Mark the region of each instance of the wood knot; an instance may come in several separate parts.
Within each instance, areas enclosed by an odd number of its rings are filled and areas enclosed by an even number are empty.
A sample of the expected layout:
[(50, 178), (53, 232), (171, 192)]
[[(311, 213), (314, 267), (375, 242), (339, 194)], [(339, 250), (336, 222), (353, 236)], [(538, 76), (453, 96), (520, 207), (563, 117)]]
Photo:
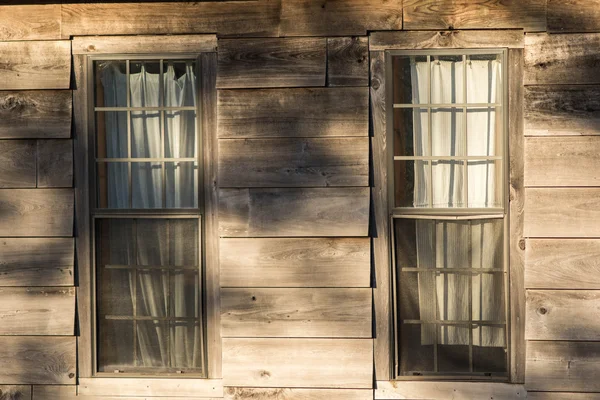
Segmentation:
[(91, 44), (87, 47), (87, 50), (90, 52), (95, 52), (96, 50), (96, 49), (95, 45)]
[(541, 315), (545, 315), (548, 311), (545, 307), (540, 307), (539, 310), (538, 310)]
[(261, 370), (260, 372), (260, 376), (263, 377), (269, 378), (271, 376), (270, 372), (265, 370)]
[(75, 374), (73, 373), (69, 373), (68, 376), (71, 380), (72, 379), (75, 377)]
[(526, 246), (526, 243), (524, 239), (520, 239), (518, 245), (521, 250), (525, 250)]
[(372, 82), (371, 86), (376, 90), (379, 89), (380, 85), (380, 81), (377, 79), (373, 79)]
[(18, 97), (11, 96), (7, 96), (4, 100), (0, 99), (0, 110), (11, 111), (18, 111), (24, 108), (24, 103), (21, 98), (20, 100)]

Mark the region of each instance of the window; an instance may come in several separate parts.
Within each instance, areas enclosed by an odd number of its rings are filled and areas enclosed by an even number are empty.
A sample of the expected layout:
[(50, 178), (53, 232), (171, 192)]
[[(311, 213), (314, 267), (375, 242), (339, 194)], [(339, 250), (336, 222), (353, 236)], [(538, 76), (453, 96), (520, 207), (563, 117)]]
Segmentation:
[(509, 375), (508, 272), (508, 223), (507, 56), (507, 50), (478, 50), (392, 51), (387, 53), (386, 66), (388, 73), (387, 99), (388, 171), (388, 204), (391, 221), (392, 279), (394, 302), (394, 375), (398, 378), (490, 379), (507, 380)]

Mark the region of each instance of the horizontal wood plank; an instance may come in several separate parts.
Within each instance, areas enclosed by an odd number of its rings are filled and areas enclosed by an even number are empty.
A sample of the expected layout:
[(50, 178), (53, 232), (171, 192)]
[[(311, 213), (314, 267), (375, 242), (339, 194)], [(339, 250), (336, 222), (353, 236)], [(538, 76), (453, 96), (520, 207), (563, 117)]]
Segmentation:
[(518, 48), (523, 48), (524, 44), (524, 36), (522, 31), (518, 30), (496, 31), (487, 30), (461, 31), (407, 31), (385, 32), (374, 32), (370, 35), (369, 44), (370, 51), (380, 51), (397, 49), (401, 50), (405, 49), (468, 48), (495, 48), (499, 47)]
[(15, 41), (11, 42), (0, 42), (0, 53), (2, 57), (2, 68), (0, 68), (0, 90), (48, 89), (68, 89), (70, 84), (71, 50), (70, 41)]
[(368, 90), (361, 88), (296, 88), (290, 89), (224, 90), (218, 91), (218, 133), (220, 138), (305, 137), (358, 136), (368, 136)]
[(32, 395), (32, 387), (28, 385), (0, 385), (0, 399), (5, 400), (30, 400)]
[(137, 35), (134, 40), (129, 36), (75, 37), (72, 42), (73, 54), (102, 54), (137, 53), (188, 53), (215, 52), (217, 47), (217, 40), (216, 35), (171, 35), (165, 36), (155, 35), (149, 36)]
[(76, 337), (28, 336), (0, 336), (0, 382), (7, 384), (75, 384), (76, 362)]
[(73, 191), (69, 189), (0, 189), (0, 236), (27, 236), (31, 237), (42, 236), (71, 236), (73, 232)]
[(325, 86), (326, 64), (326, 38), (258, 38), (256, 39), (225, 39), (219, 40), (217, 88), (224, 88), (294, 87)]
[(299, 138), (277, 139), (224, 139), (219, 141), (219, 159), (218, 166), (220, 187), (318, 187), (341, 186), (368, 186), (369, 170), (369, 146), (368, 137), (362, 138)]
[(221, 317), (223, 337), (340, 337), (371, 338), (371, 289), (366, 288), (225, 288), (221, 290)]
[(99, 3), (65, 2), (62, 6), (62, 35), (64, 39), (71, 36), (96, 35), (146, 35), (169, 34), (217, 33), (221, 36), (232, 35), (265, 36), (274, 36), (278, 34), (281, 5), (279, 1), (260, 0), (258, 1), (181, 2), (133, 2), (124, 8), (122, 4), (109, 2)]
[(113, 378), (79, 378), (78, 394), (81, 396), (97, 396), (103, 398), (107, 398), (103, 396), (148, 396), (152, 397), (159, 396), (168, 397), (176, 394), (176, 397), (223, 397), (223, 384), (221, 379), (167, 379), (137, 378), (133, 379)]
[(232, 387), (226, 387), (224, 400), (245, 400), (249, 399), (258, 400), (354, 400), (373, 400), (373, 391), (366, 389), (304, 389), (282, 388), (254, 388)]
[(514, 0), (498, 1), (478, 0), (462, 1), (458, 2), (454, 0), (404, 0), (404, 30), (444, 29), (495, 29), (522, 28), (526, 31), (546, 31), (546, 0)]
[(600, 29), (600, 1), (596, 0), (548, 0), (547, 11), (548, 32), (598, 32)]
[(600, 135), (600, 86), (592, 85), (537, 85), (525, 87), (524, 119), (525, 123), (525, 135), (532, 136), (573, 135)]
[(282, 0), (280, 36), (328, 36), (351, 35), (364, 35), (371, 30), (395, 30), (402, 29), (402, 0), (353, 0), (337, 1), (327, 0), (320, 2), (309, 0)]
[(372, 341), (367, 339), (315, 339), (233, 338), (223, 338), (223, 376), (225, 386), (275, 387), (289, 387), (349, 388), (368, 389), (372, 387), (372, 362), (373, 352)]
[(600, 336), (599, 322), (600, 318), (600, 291), (592, 290), (527, 290), (527, 308), (526, 339), (531, 340), (598, 340)]
[(600, 400), (600, 393), (585, 393), (563, 392), (537, 392), (529, 391), (527, 398), (529, 400)]
[(528, 239), (526, 245), (526, 255), (527, 265), (525, 271), (525, 287), (543, 289), (600, 289), (600, 240), (592, 239)]
[(531, 137), (525, 138), (525, 185), (530, 187), (539, 186), (600, 186), (600, 171), (597, 167), (600, 162), (600, 137), (596, 136), (586, 137)]
[(12, 4), (0, 6), (0, 40), (4, 41), (15, 40), (47, 40), (60, 39), (61, 9), (60, 4), (44, 4), (40, 2), (42, 4), (28, 4), (20, 5)]
[(74, 282), (74, 240), (70, 238), (0, 238), (0, 276), (1, 286), (72, 286)]
[(464, 400), (483, 399), (504, 400), (523, 399), (527, 398), (527, 393), (523, 385), (502, 383), (478, 382), (424, 382), (392, 381), (377, 381), (374, 398), (383, 400), (408, 399), (414, 400), (423, 399), (441, 399)]
[(77, 387), (74, 385), (34, 385), (33, 387), (32, 400), (76, 400), (77, 392)]
[(220, 240), (220, 282), (222, 287), (370, 287), (370, 242), (368, 238), (225, 238)]
[(67, 288), (41, 287), (35, 288), (0, 287), (0, 325), (0, 335), (75, 335), (75, 288)]
[(368, 86), (369, 81), (368, 68), (368, 37), (342, 37), (340, 38), (327, 38), (327, 85), (331, 87), (338, 86)]
[(41, 188), (62, 187), (73, 187), (73, 145), (71, 140), (37, 140), (37, 186)]
[(537, 341), (528, 341), (527, 348), (526, 377), (525, 386), (528, 391), (557, 391), (600, 392), (600, 380), (598, 380), (598, 366), (600, 362), (600, 342)]
[(366, 236), (368, 232), (369, 208), (369, 188), (317, 188), (295, 189), (254, 189), (220, 189), (220, 235), (226, 237), (313, 236)]
[(0, 188), (31, 188), (36, 186), (36, 142), (32, 140), (0, 140)]
[(600, 33), (578, 34), (570, 34), (566, 35), (556, 34), (551, 35), (542, 33), (543, 34), (528, 34), (525, 38), (524, 67), (524, 81), (525, 85), (572, 84), (595, 84), (600, 83), (600, 76), (597, 72), (597, 67), (600, 62), (600, 53), (596, 51), (600, 44)]

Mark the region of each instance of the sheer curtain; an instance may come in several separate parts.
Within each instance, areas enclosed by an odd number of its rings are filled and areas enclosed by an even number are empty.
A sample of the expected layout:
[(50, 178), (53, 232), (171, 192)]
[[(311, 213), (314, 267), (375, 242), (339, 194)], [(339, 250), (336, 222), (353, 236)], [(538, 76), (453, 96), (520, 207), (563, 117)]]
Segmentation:
[[(137, 321), (136, 326), (136, 365), (144, 367), (200, 367), (199, 285), (198, 269), (174, 269), (168, 271), (164, 269), (143, 269), (129, 272), (129, 284), (131, 299), (136, 304), (137, 316), (159, 318)], [(127, 162), (114, 162), (107, 165), (107, 207), (127, 209), (197, 207), (197, 169), (193, 162), (131, 162), (131, 194)], [(111, 224), (110, 252), (116, 254), (123, 251), (123, 246), (130, 248), (130, 265), (162, 267), (183, 266), (192, 267), (198, 265), (198, 241), (197, 220), (138, 219), (133, 222), (135, 230), (126, 230)], [(164, 149), (162, 149), (160, 110), (131, 111), (131, 158), (196, 158), (195, 111), (164, 111)], [(140, 73), (131, 73), (129, 80), (130, 106), (135, 107), (158, 107), (161, 87), (164, 94), (164, 107), (195, 106), (196, 82), (193, 65), (190, 61), (185, 68), (185, 73), (178, 77), (173, 64), (167, 63), (161, 86), (159, 73), (150, 73), (142, 62)], [(111, 158), (128, 158), (127, 114), (123, 112), (107, 112), (104, 116), (106, 139), (106, 157)], [(127, 107), (127, 77), (115, 63), (107, 63), (100, 73), (104, 94), (104, 107)]]
[[(416, 220), (417, 259), (419, 268), (431, 269), (476, 268), (502, 268), (503, 245), (502, 240), (502, 219), (461, 221)], [(462, 108), (445, 107), (431, 108), (431, 132), (427, 132), (428, 114), (415, 108), (413, 112), (414, 146), (415, 155), (452, 156), (493, 156), (501, 153), (502, 137), (501, 113), (494, 107), (468, 108), (466, 117)], [(503, 273), (458, 274), (454, 273), (422, 273), (418, 281), (420, 315), (421, 321), (504, 321)], [(468, 207), (483, 208), (501, 206), (501, 165), (492, 160), (469, 161), (467, 168), (468, 184), (465, 180), (464, 162), (460, 160), (441, 160), (432, 162), (430, 171), (426, 163), (415, 163), (415, 181), (423, 184), (415, 185), (413, 207), (430, 207), (427, 187), (432, 186), (432, 207), (437, 208)], [(500, 103), (502, 94), (501, 63), (496, 60), (476, 60), (461, 61), (431, 60), (431, 103), (443, 104), (464, 102), (464, 79), (466, 66), (467, 88), (467, 102), (472, 103)], [(469, 329), (463, 325), (437, 327), (433, 324), (423, 324), (421, 331), (421, 344), (446, 344), (469, 345)], [(411, 70), (413, 103), (428, 103), (428, 64), (424, 62), (411, 62)], [(499, 347), (505, 345), (504, 327), (485, 326), (473, 328), (473, 345)], [(463, 128), (467, 125), (467, 135)]]

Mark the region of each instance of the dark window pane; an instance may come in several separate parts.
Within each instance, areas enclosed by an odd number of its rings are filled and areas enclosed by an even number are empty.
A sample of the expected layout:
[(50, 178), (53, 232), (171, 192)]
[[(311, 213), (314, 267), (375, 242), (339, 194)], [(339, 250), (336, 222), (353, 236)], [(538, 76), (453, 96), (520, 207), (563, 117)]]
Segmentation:
[(428, 87), (427, 56), (394, 56), (392, 60), (393, 78), (394, 83), (393, 102), (396, 104), (425, 104), (429, 102), (427, 89)]
[(130, 208), (129, 199), (130, 201), (129, 188), (129, 166), (127, 162), (100, 162), (96, 164), (97, 184), (97, 206), (100, 208), (108, 208), (121, 209)]
[(115, 372), (115, 370), (126, 370), (130, 368), (134, 365), (134, 338), (133, 321), (123, 320), (117, 320), (99, 319), (99, 323), (97, 340), (98, 346), (98, 370), (101, 372)]
[(424, 108), (396, 108), (394, 111), (394, 155), (401, 156), (426, 156), (430, 155), (428, 111)]

